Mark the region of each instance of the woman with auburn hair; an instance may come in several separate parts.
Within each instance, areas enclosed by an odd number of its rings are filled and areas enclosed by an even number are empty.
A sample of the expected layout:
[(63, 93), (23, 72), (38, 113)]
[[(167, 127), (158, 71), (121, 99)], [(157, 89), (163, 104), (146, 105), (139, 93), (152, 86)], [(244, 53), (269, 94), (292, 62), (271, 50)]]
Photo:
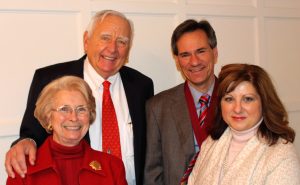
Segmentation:
[(189, 185), (203, 184), (218, 185), (241, 184), (245, 185), (249, 184), (258, 185), (274, 184), (279, 185), (293, 185), (300, 184), (300, 165), (293, 142), (295, 138), (295, 132), (289, 125), (288, 116), (287, 112), (277, 94), (273, 84), (267, 72), (259, 66), (247, 64), (228, 64), (223, 67), (218, 77), (219, 81), (218, 96), (218, 100), (219, 104), (216, 111), (216, 121), (210, 130), (210, 135), (207, 140), (203, 143), (198, 159), (188, 181)]
[(90, 88), (84, 80), (78, 77), (72, 76), (66, 76), (57, 79), (48, 84), (41, 92), (36, 104), (34, 115), (38, 120), (43, 128), (50, 134), (43, 144), (38, 148), (36, 162), (34, 166), (28, 164), (27, 158), (27, 172), (24, 178), (18, 175), (14, 178), (8, 177), (7, 181), (7, 185), (103, 185), (127, 185), (124, 166), (122, 160), (109, 154), (93, 150), (87, 142), (83, 138), (86, 134), (90, 125), (94, 121), (96, 116), (95, 105), (95, 101)]

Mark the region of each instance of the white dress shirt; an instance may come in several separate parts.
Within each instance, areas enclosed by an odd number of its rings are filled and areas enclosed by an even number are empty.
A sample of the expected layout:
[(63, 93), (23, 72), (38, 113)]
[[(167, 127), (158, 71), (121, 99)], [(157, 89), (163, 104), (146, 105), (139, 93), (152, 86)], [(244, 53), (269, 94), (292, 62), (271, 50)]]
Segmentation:
[[(120, 140), (121, 148), (122, 158), (125, 168), (128, 185), (136, 185), (135, 174), (134, 159), (133, 136), (133, 132), (130, 114), (123, 84), (119, 73), (118, 73), (106, 79), (111, 83), (110, 88), (111, 97), (113, 102), (117, 117), (120, 136)], [(104, 80), (94, 69), (88, 61), (87, 57), (84, 63), (84, 80), (88, 83), (91, 88), (96, 101), (96, 118), (94, 122), (90, 125), (89, 134), (92, 148), (99, 151), (102, 151), (102, 106), (103, 84)]]

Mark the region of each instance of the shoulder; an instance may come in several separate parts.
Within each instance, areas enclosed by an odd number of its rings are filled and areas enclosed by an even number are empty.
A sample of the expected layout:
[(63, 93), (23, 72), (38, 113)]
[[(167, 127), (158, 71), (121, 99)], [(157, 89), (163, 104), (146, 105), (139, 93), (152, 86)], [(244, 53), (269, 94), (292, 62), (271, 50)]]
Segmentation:
[(266, 150), (263, 157), (262, 158), (261, 162), (257, 164), (263, 167), (260, 169), (264, 169), (266, 170), (262, 170), (260, 174), (267, 176), (267, 181), (272, 182), (272, 184), (299, 184), (300, 180), (300, 165), (298, 157), (296, 153), (296, 149), (292, 143), (286, 143), (284, 139), (279, 139), (277, 143), (275, 145), (269, 146), (268, 146), (264, 143), (262, 143), (262, 145), (266, 145)]
[(201, 153), (204, 152), (204, 153), (212, 147), (217, 141), (218, 140), (213, 140), (211, 136), (208, 136), (203, 142), (201, 146)]
[(220, 138), (215, 140), (209, 135), (204, 141), (201, 146), (201, 152), (206, 152), (210, 150), (214, 150), (218, 149), (218, 147), (226, 148), (229, 145), (227, 144), (226, 144), (230, 139), (232, 136), (229, 128), (226, 128), (226, 129)]
[(145, 99), (148, 99), (153, 96), (154, 92), (154, 85), (152, 79), (148, 77), (140, 72), (136, 70), (126, 66), (123, 66), (119, 71), (121, 78), (125, 91), (127, 91), (131, 94), (137, 97), (141, 96)]
[(84, 55), (83, 57), (77, 60), (75, 60), (64, 62), (58, 63), (51, 65), (40, 68), (36, 70), (36, 73), (53, 72), (51, 71), (58, 73), (62, 72), (60, 71), (65, 71), (73, 67), (73, 66), (77, 68), (77, 67), (82, 66), (83, 68), (83, 64), (85, 57)]
[(178, 99), (182, 100), (185, 96), (184, 95), (184, 85), (183, 83), (174, 87), (163, 91), (157, 94), (150, 99), (149, 102), (154, 103), (170, 101), (173, 101), (173, 99)]
[(298, 160), (297, 154), (296, 153), (296, 149), (293, 143), (288, 142), (288, 143), (283, 139), (279, 139), (277, 143), (271, 146), (267, 147), (266, 155), (268, 156), (270, 160), (276, 160), (281, 161), (287, 159), (293, 159)]
[(266, 145), (266, 150), (264, 153), (263, 162), (267, 164), (266, 169), (270, 172), (278, 171), (278, 169), (284, 169), (285, 171), (288, 170), (291, 172), (293, 171), (299, 173), (300, 167), (299, 159), (297, 155), (295, 146), (291, 143), (290, 142), (286, 143), (286, 141), (282, 139), (279, 139), (277, 143), (271, 146), (267, 146), (267, 144), (263, 143), (262, 144), (262, 145)]
[(55, 79), (65, 75), (70, 75), (77, 76), (82, 78), (83, 76), (83, 65), (85, 57), (84, 55), (83, 57), (78, 60), (76, 60), (60, 63), (55, 64), (40, 68), (35, 71), (32, 83), (33, 86), (38, 86), (42, 87), (49, 83), (50, 82)]
[(151, 82), (152, 84), (152, 79), (140, 72), (134, 69), (127, 66), (123, 66), (120, 70), (120, 72), (122, 79), (125, 78), (129, 79), (130, 80), (145, 81), (150, 83)]

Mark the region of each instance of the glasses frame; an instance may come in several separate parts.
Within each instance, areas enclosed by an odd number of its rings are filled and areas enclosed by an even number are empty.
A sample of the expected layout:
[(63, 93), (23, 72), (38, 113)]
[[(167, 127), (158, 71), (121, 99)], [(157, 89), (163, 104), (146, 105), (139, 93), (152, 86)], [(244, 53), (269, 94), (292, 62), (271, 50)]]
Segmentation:
[(74, 108), (69, 105), (62, 105), (50, 110), (57, 112), (66, 117), (72, 116), (73, 112), (75, 112), (76, 116), (79, 117), (84, 117), (90, 114), (89, 107), (86, 105), (81, 105), (77, 106)]

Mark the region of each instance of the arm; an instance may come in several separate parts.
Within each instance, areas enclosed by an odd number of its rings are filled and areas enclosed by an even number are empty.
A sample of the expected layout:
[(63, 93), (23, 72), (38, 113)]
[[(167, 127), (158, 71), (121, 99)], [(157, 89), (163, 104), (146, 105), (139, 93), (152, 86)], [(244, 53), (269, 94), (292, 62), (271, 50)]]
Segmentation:
[(30, 138), (34, 140), (39, 147), (43, 142), (47, 136), (47, 134), (45, 130), (34, 117), (33, 112), (34, 114), (35, 104), (38, 96), (43, 87), (50, 81), (44, 79), (46, 78), (42, 77), (47, 75), (42, 75), (36, 70), (30, 89), (28, 97), (27, 106), (23, 118), (21, 125), (20, 132), (20, 138), (14, 142), (12, 147), (6, 154), (5, 165), (6, 171), (9, 176), (14, 178), (15, 176), (13, 169), (22, 177), (26, 174), (27, 168), (25, 160), (25, 155), (29, 155), (29, 160), (31, 165), (33, 165), (35, 160), (36, 147), (34, 142), (30, 140), (24, 138)]
[(18, 173), (22, 178), (24, 178), (26, 173), (27, 173), (27, 167), (25, 157), (25, 155), (29, 155), (29, 161), (31, 165), (34, 165), (36, 154), (36, 146), (33, 140), (28, 138), (22, 140), (17, 143), (6, 153), (5, 166), (6, 171), (9, 177), (15, 178), (15, 174), (14, 171)]
[(146, 156), (146, 160), (144, 176), (144, 183), (145, 185), (149, 184), (154, 184), (158, 185), (160, 184), (164, 184), (163, 174), (162, 153), (160, 134), (155, 114), (153, 111), (153, 107), (151, 104), (151, 102), (147, 102), (146, 106), (147, 124), (147, 135)]

